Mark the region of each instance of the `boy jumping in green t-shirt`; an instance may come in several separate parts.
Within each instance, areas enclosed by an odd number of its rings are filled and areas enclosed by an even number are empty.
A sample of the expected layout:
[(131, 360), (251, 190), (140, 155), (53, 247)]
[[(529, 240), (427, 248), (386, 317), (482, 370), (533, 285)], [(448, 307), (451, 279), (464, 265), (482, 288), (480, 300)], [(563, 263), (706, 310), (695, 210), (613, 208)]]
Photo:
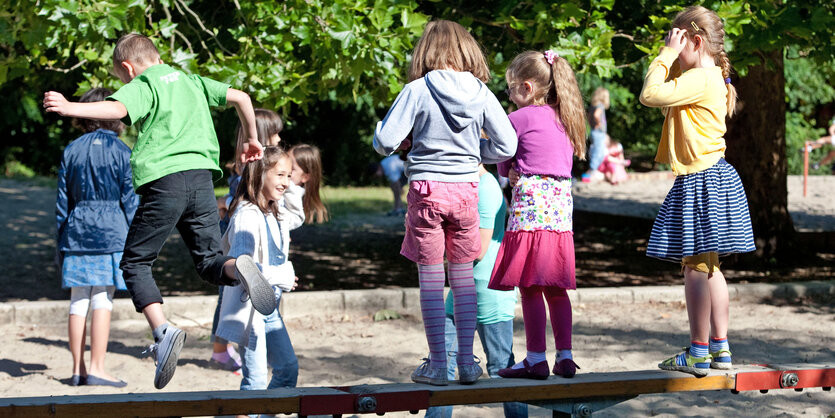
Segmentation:
[(113, 55), (115, 73), (125, 85), (105, 101), (86, 103), (68, 102), (60, 92), (46, 92), (44, 98), (44, 109), (62, 116), (102, 120), (122, 120), (125, 124), (138, 126), (139, 133), (131, 158), (134, 188), (141, 196), (141, 202), (129, 230), (120, 267), (137, 312), (143, 312), (152, 329), (155, 342), (151, 347), (157, 365), (154, 383), (156, 388), (162, 389), (172, 378), (186, 334), (167, 322), (161, 307), (162, 297), (152, 275), (151, 268), (170, 233), (176, 227), (184, 239), (200, 277), (211, 283), (234, 286), (240, 284), (245, 287), (256, 310), (266, 315), (275, 310), (274, 292), (250, 256), (242, 256), (236, 259), (224, 256), (221, 251), (219, 221), (212, 180), (223, 175), (219, 165), (219, 147), (209, 107), (233, 104), (249, 139), (244, 145), (241, 158), (244, 163), (260, 159), (264, 150), (258, 141), (252, 104), (248, 95), (225, 84), (195, 75), (187, 75), (163, 63), (153, 41), (142, 35), (133, 33), (121, 37), (117, 42)]

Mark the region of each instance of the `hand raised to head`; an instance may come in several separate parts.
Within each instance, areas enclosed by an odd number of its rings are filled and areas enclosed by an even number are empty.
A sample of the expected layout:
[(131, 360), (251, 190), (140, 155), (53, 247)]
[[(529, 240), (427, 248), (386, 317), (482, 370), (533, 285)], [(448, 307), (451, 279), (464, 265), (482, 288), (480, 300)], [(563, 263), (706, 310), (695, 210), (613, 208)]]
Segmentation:
[(678, 28), (674, 28), (666, 34), (668, 35), (665, 38), (665, 46), (675, 49), (677, 52), (681, 52), (684, 48), (688, 41), (687, 36), (687, 31), (683, 29)]

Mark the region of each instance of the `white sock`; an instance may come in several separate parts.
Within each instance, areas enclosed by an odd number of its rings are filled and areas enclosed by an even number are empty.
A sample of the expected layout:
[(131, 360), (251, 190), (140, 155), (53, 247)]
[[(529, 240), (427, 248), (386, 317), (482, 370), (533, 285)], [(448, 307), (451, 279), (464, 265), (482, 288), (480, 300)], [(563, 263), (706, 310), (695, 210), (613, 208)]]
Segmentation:
[[(529, 366), (532, 366), (546, 360), (546, 352), (532, 352), (528, 351), (527, 354), (526, 359)], [(519, 369), (524, 368), (524, 362), (519, 362), (512, 366), (512, 369)]]

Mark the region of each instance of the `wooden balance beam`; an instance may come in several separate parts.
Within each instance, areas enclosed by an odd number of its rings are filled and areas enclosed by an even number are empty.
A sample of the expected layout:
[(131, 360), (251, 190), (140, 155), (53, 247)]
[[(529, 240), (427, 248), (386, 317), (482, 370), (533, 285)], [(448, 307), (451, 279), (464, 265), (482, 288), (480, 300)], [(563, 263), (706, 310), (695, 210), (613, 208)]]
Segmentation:
[(402, 383), (340, 387), (310, 387), (255, 391), (239, 391), (168, 392), (9, 398), (0, 398), (0, 417), (115, 417), (136, 416), (147, 417), (224, 415), (266, 413), (296, 413), (300, 415), (332, 415), (405, 411), (415, 412), (433, 406), (477, 404), (517, 401), (543, 406), (568, 415), (587, 416), (597, 408), (594, 400), (608, 400), (609, 405), (644, 394), (718, 390), (746, 391), (759, 390), (763, 392), (773, 389), (796, 389), (819, 387), (829, 391), (835, 384), (835, 363), (824, 365), (760, 365), (742, 366), (730, 371), (713, 370), (707, 377), (698, 378), (679, 372), (666, 372), (661, 370), (579, 374), (570, 380), (553, 376), (546, 380), (508, 379), (483, 379), (472, 385), (451, 384), (443, 387)]

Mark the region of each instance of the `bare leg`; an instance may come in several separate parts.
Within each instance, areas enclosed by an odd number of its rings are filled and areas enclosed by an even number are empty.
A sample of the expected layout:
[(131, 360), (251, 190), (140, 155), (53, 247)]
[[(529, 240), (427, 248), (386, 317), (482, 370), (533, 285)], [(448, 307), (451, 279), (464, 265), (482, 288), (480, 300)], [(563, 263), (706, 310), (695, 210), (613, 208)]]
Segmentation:
[(227, 351), (228, 344), (227, 343), (213, 342), (213, 353), (222, 353)]
[(87, 372), (84, 360), (84, 354), (86, 342), (86, 316), (70, 314), (68, 320), (69, 348), (72, 354), (73, 362), (72, 375), (86, 376)]
[(167, 322), (160, 303), (152, 303), (144, 307), (142, 311), (146, 318), (152, 330), (157, 328)]
[(711, 292), (707, 273), (700, 272), (685, 266), (684, 276), (685, 280), (685, 295), (690, 327), (691, 341), (697, 341), (707, 343), (710, 332), (711, 316)]
[(104, 362), (104, 358), (107, 351), (107, 346), (109, 338), (111, 318), (111, 311), (108, 309), (97, 309), (92, 311), (91, 332), (91, 366), (88, 374), (113, 381), (117, 380), (105, 372)]
[(399, 181), (395, 182), (390, 182), (390, 187), (392, 191), (394, 200), (394, 210), (398, 210), (402, 208), (402, 186)]
[(729, 295), (726, 281), (724, 275), (719, 271), (713, 273), (709, 276), (708, 283), (710, 291), (710, 300), (711, 312), (710, 316), (711, 332), (711, 337), (719, 339), (727, 337), (728, 326), (729, 322)]
[(223, 271), (224, 275), (235, 280), (237, 280), (237, 276), (235, 264), (235, 259), (230, 259), (223, 263)]
[(835, 150), (831, 150), (820, 162), (820, 166), (824, 166), (835, 160)]

